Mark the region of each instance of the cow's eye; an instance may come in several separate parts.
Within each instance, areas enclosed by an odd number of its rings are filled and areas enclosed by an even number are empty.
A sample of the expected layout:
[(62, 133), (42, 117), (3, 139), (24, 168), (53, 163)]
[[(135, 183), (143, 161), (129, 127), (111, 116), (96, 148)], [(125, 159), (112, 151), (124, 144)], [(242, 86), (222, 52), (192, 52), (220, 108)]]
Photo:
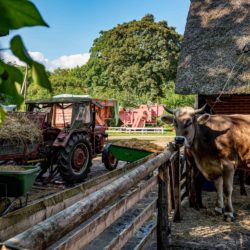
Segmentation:
[(192, 123), (192, 122), (193, 121), (190, 120), (186, 121), (186, 122), (184, 126), (185, 128), (189, 127)]

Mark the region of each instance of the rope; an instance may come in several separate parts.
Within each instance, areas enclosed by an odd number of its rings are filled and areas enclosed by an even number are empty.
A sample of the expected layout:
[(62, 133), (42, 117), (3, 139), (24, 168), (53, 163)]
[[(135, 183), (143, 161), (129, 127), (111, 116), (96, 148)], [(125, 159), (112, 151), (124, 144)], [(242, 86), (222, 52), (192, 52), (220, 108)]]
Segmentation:
[(222, 89), (220, 93), (216, 99), (212, 107), (211, 106), (212, 111), (213, 109), (217, 103), (222, 102), (220, 99), (221, 96), (223, 95), (227, 85), (228, 85), (230, 79), (231, 79), (235, 68), (238, 64), (241, 59), (246, 53), (247, 52), (243, 52), (238, 59), (234, 65), (231, 71), (230, 72), (229, 76)]

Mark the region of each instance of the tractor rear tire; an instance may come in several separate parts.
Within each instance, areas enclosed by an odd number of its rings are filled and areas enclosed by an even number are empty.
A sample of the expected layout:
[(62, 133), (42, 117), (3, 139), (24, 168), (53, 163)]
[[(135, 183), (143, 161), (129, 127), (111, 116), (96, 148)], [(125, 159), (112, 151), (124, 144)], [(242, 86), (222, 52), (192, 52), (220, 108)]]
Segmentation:
[(64, 181), (69, 183), (80, 182), (84, 180), (87, 176), (90, 171), (90, 168), (92, 164), (91, 151), (91, 147), (89, 142), (83, 134), (73, 134), (69, 140), (65, 148), (62, 148), (59, 154), (59, 159), (58, 163), (59, 171)]
[(117, 168), (118, 163), (118, 159), (115, 158), (110, 151), (109, 148), (111, 144), (107, 144), (104, 149), (102, 155), (102, 161), (104, 164), (107, 170), (111, 171)]

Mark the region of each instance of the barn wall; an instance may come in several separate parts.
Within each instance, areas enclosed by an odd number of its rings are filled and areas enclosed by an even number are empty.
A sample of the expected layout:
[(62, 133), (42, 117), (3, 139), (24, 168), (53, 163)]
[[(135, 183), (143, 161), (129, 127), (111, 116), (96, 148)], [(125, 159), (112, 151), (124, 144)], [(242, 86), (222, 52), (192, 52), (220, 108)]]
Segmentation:
[(218, 95), (214, 96), (202, 96), (199, 99), (206, 101), (215, 114), (250, 114), (250, 95), (223, 95), (220, 97), (220, 101), (216, 103), (216, 98), (217, 100)]

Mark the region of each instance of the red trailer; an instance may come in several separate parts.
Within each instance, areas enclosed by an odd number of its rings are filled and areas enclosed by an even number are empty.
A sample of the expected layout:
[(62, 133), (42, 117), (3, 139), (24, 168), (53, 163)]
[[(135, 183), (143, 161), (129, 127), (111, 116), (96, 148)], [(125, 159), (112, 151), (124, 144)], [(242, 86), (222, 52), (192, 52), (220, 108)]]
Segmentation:
[(119, 112), (119, 117), (122, 122), (124, 127), (129, 127), (138, 128), (145, 127), (145, 125), (151, 125), (156, 126), (157, 124), (157, 117), (159, 117), (163, 115), (164, 109), (163, 105), (160, 104), (148, 105), (143, 104), (145, 105), (140, 105), (140, 107), (139, 108), (129, 109), (121, 109)]

